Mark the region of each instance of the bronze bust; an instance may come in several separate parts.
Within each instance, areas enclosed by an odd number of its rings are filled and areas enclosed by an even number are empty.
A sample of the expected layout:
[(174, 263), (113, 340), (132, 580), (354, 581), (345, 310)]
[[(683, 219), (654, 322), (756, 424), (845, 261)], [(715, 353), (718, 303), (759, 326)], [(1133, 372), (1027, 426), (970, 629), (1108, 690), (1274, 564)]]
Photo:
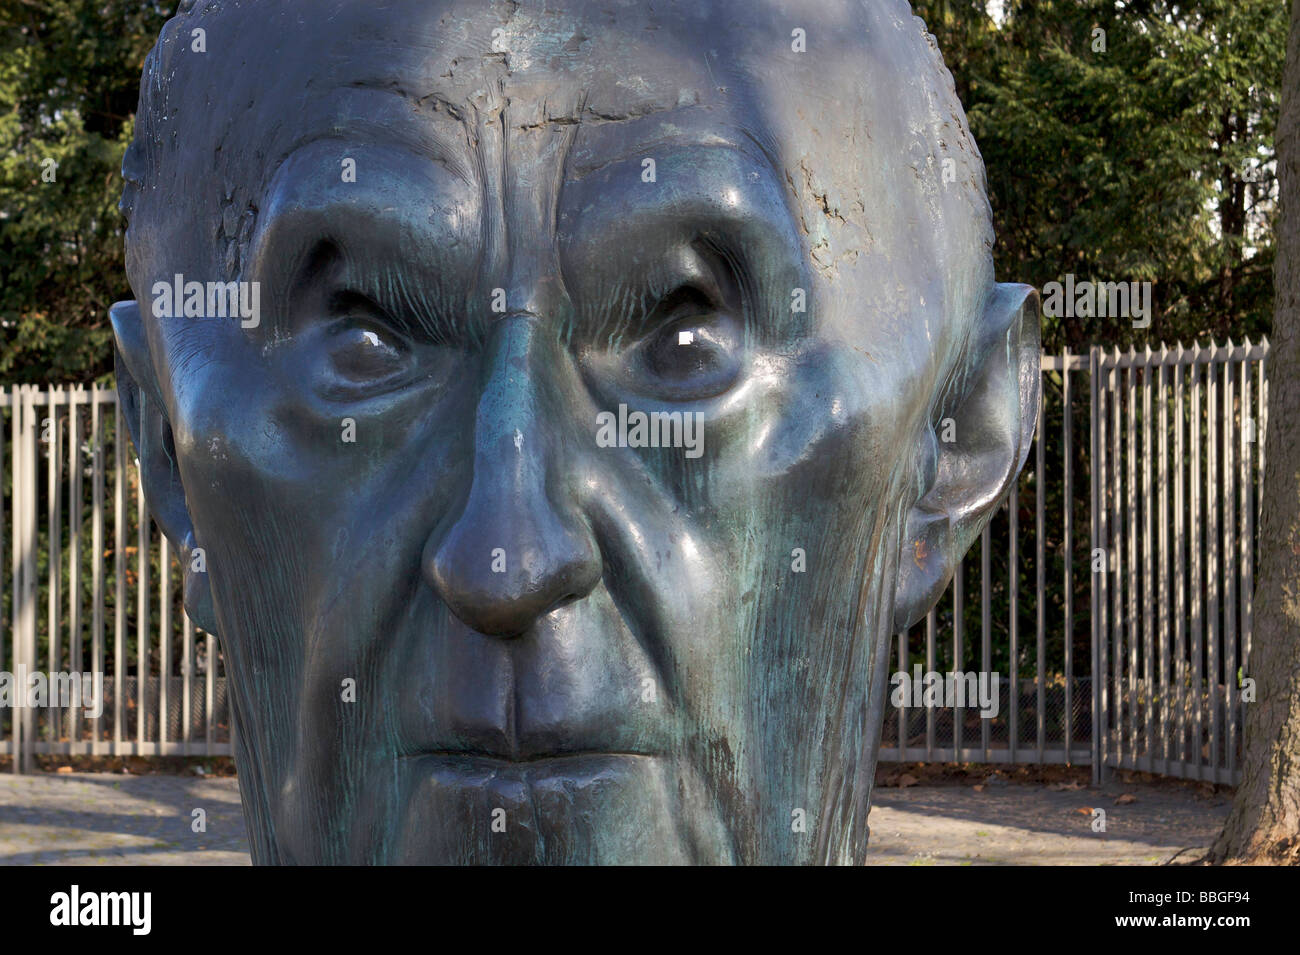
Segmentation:
[(1022, 466), (1038, 412), (1038, 296), (1026, 286), (996, 284), (982, 164), (938, 50), (904, 0), (645, 2), (641, 0), (323, 0), (181, 4), (145, 66), (135, 140), (124, 162), (128, 273), (137, 301), (114, 305), (119, 387), (153, 517), (182, 554), (189, 615), (220, 637), (231, 678), (241, 789), (257, 863), (860, 863), (887, 686), (889, 636), (923, 616)]

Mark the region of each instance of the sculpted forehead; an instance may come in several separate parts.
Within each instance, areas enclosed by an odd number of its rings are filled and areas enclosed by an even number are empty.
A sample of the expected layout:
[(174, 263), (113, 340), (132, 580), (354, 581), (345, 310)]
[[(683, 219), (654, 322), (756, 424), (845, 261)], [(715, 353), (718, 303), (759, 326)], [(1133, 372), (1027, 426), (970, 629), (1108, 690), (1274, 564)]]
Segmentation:
[[(196, 140), (214, 142), (217, 162), (234, 179), (257, 173), (285, 158), (304, 136), (377, 134), (386, 129), (398, 137), (453, 135), (400, 127), (433, 126), (441, 116), (470, 122), (485, 117), (523, 130), (546, 124), (582, 123), (582, 137), (601, 124), (696, 106), (717, 123), (734, 123), (757, 140), (770, 140), (767, 118), (779, 112), (782, 140), (806, 140), (809, 127), (853, 119), (878, 95), (907, 81), (907, 69), (892, 54), (899, 30), (914, 32), (906, 4), (836, 0), (789, 4), (746, 2), (644, 4), (638, 0), (508, 2), (402, 0), (394, 3), (323, 0), (305, 17), (300, 4), (272, 0), (233, 7), (213, 4), (169, 22), (147, 69), (142, 104), (161, 105), (149, 92), (164, 93), (169, 130), (159, 130), (129, 162), (128, 175), (145, 173), (146, 159), (211, 163), (213, 155), (193, 148)], [(207, 53), (192, 52), (191, 30), (204, 29)], [(791, 50), (793, 31), (803, 30), (809, 53)], [(877, 118), (875, 135), (893, 139)], [(886, 96), (895, 114), (900, 103)]]
[[(700, 100), (713, 103), (742, 92), (743, 77), (778, 74), (788, 80), (799, 56), (790, 49), (792, 29), (811, 34), (811, 58), (822, 76), (848, 65), (836, 62), (837, 48), (888, 51), (891, 25), (908, 19), (906, 3), (835, 0), (777, 5), (765, 2), (672, 2), (650, 5), (638, 0), (532, 0), (485, 3), (480, 0), (372, 2), (368, 0), (319, 0), (305, 16), (299, 3), (273, 1), (233, 7), (215, 5), (171, 22), (167, 67), (204, 70), (204, 55), (188, 56), (190, 29), (204, 27), (212, 66), (224, 73), (227, 103), (239, 105), (244, 89), (261, 89), (260, 99), (289, 103), (314, 97), (334, 86), (379, 86), (408, 94), (415, 100), (463, 102), (491, 95), (493, 87), (501, 88), (516, 108), (536, 105), (539, 117), (572, 117), (582, 101), (594, 117), (634, 114)], [(264, 71), (270, 71), (282, 82), (265, 85)], [(211, 89), (199, 101), (212, 104)], [(881, 57), (880, 64), (886, 71), (894, 66)], [(860, 59), (856, 71), (871, 67)]]
[[(137, 291), (159, 263), (148, 261), (150, 249), (190, 258), (165, 268), (237, 273), (242, 249), (272, 178), (292, 154), (313, 139), (333, 138), (362, 145), (390, 140), (440, 160), (467, 182), (484, 181), (483, 162), (500, 162), (523, 186), (557, 174), (540, 160), (548, 156), (592, 164), (678, 134), (699, 141), (742, 142), (764, 154), (789, 189), (794, 214), (816, 277), (864, 290), (822, 312), (822, 320), (856, 332), (869, 311), (876, 327), (931, 319), (936, 327), (908, 340), (935, 347), (946, 315), (972, 312), (991, 279), (991, 236), (982, 170), (945, 70), (904, 0), (841, 0), (645, 3), (640, 0), (529, 0), (525, 2), (320, 0), (308, 12), (290, 0), (234, 5), (210, 4), (170, 21), (146, 67), (137, 140), (127, 155), (124, 207), (144, 247), (128, 232), (128, 268)], [(480, 148), (485, 125), (502, 129), (505, 147), (497, 157)], [(222, 224), (215, 244), (187, 229), (194, 218)], [(548, 152), (545, 134), (568, 129), (565, 148)], [(191, 30), (205, 29), (207, 53), (191, 51)], [(177, 199), (196, 205), (190, 220), (173, 215)], [(791, 49), (795, 30), (804, 31), (805, 51)], [(945, 161), (952, 160), (951, 180), (943, 182)]]

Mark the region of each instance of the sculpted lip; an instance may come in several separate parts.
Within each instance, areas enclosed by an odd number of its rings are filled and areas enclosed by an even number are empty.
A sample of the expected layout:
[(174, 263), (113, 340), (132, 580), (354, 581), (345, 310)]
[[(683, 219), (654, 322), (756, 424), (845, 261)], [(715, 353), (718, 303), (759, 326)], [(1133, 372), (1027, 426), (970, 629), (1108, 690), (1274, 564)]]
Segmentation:
[(505, 780), (512, 779), (534, 784), (553, 779), (582, 780), (593, 782), (603, 777), (622, 777), (634, 772), (638, 765), (648, 766), (658, 761), (662, 754), (601, 751), (590, 750), (508, 757), (499, 754), (471, 751), (430, 750), (401, 757), (407, 764), (420, 767), (420, 772), (445, 781), (476, 779), (483, 781), (494, 778)]
[(472, 750), (426, 750), (402, 755), (401, 759), (436, 759), (451, 765), (462, 764), (485, 768), (508, 768), (586, 762), (601, 759), (653, 759), (664, 755), (657, 753), (592, 750), (579, 750), (510, 756), (492, 752)]

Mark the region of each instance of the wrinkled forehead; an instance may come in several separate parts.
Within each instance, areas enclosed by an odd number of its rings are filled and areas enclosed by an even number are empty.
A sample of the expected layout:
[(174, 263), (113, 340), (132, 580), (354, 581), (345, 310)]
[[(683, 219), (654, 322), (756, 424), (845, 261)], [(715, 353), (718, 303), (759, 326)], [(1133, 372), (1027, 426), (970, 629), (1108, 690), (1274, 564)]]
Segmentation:
[[(651, 138), (677, 131), (706, 141), (711, 129), (723, 140), (750, 139), (774, 161), (836, 128), (873, 114), (874, 135), (887, 143), (908, 128), (885, 129), (898, 108), (879, 113), (872, 106), (909, 77), (890, 40), (908, 18), (905, 4), (821, 0), (817, 3), (644, 3), (640, 0), (506, 2), (402, 0), (386, 3), (328, 0), (312, 4), (310, 13), (288, 0), (236, 5), (212, 5), (169, 22), (145, 76), (163, 95), (170, 135), (145, 144), (157, 167), (213, 160), (232, 183), (256, 180), (308, 139), (330, 136), (360, 141), (395, 140), (419, 149), (468, 137), (472, 147), (478, 125), (498, 124), (507, 131), (576, 124), (575, 151), (581, 156), (583, 143), (631, 136), (608, 126), (660, 115), (663, 123), (640, 123), (638, 132)], [(194, 52), (194, 30), (204, 30), (204, 52)], [(869, 152), (865, 138), (851, 158)], [(192, 148), (197, 142), (213, 144), (213, 152)]]
[(583, 2), (486, 4), (461, 1), (430, 4), (403, 2), (376, 11), (368, 4), (343, 4), (339, 21), (321, 26), (320, 46), (332, 51), (328, 57), (315, 57), (305, 70), (319, 86), (316, 93), (345, 89), (388, 90), (410, 99), (413, 104), (456, 114), (471, 112), (505, 114), (507, 124), (524, 129), (550, 122), (612, 122), (687, 106), (725, 107), (742, 92), (734, 57), (702, 40), (723, 27), (717, 20), (720, 7), (671, 5), (663, 13), (631, 0), (595, 4)]
[[(580, 170), (671, 139), (731, 145), (758, 158), (786, 192), (816, 280), (855, 289), (821, 313), (822, 324), (856, 336), (866, 314), (895, 341), (917, 342), (929, 356), (979, 302), (992, 278), (990, 230), (982, 167), (941, 61), (904, 0), (730, 0), (647, 3), (642, 0), (531, 0), (485, 3), (480, 0), (317, 0), (308, 7), (292, 0), (262, 0), (256, 3), (199, 5), (168, 23), (146, 67), (137, 139), (127, 156), (128, 269), (137, 290), (160, 264), (153, 257), (190, 258), (167, 269), (238, 271), (240, 246), (274, 175), (296, 151), (315, 139), (394, 144), (436, 159), (470, 183), (490, 180), (483, 163), (496, 163), (525, 191), (532, 181), (583, 174)], [(195, 219), (223, 222), (220, 240), (206, 249), (188, 226)], [(937, 324), (922, 336), (891, 334), (917, 318)], [(174, 215), (177, 199), (193, 203), (192, 216)], [(194, 52), (194, 31), (202, 29), (206, 53)]]

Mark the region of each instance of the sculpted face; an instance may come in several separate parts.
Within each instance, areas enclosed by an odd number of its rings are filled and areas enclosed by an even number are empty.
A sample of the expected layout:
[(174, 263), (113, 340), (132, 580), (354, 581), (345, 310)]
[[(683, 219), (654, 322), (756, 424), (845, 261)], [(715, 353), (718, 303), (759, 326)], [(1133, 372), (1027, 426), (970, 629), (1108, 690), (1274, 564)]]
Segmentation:
[[(139, 302), (115, 305), (120, 387), (154, 517), (183, 554), (189, 614), (222, 639), (239, 729), (237, 756), (256, 862), (849, 863), (861, 860), (886, 684), (888, 637), (926, 612), (1023, 461), (1037, 408), (1037, 302), (1026, 287), (994, 284), (982, 169), (942, 66), (904, 2), (645, 4), (322, 1), (306, 16), (289, 0), (180, 15), (167, 26), (145, 70), (137, 138), (125, 161), (128, 273)], [(155, 306), (178, 275), (188, 281), (257, 283), (251, 318)], [(935, 439), (945, 418), (956, 422), (956, 442)]]

